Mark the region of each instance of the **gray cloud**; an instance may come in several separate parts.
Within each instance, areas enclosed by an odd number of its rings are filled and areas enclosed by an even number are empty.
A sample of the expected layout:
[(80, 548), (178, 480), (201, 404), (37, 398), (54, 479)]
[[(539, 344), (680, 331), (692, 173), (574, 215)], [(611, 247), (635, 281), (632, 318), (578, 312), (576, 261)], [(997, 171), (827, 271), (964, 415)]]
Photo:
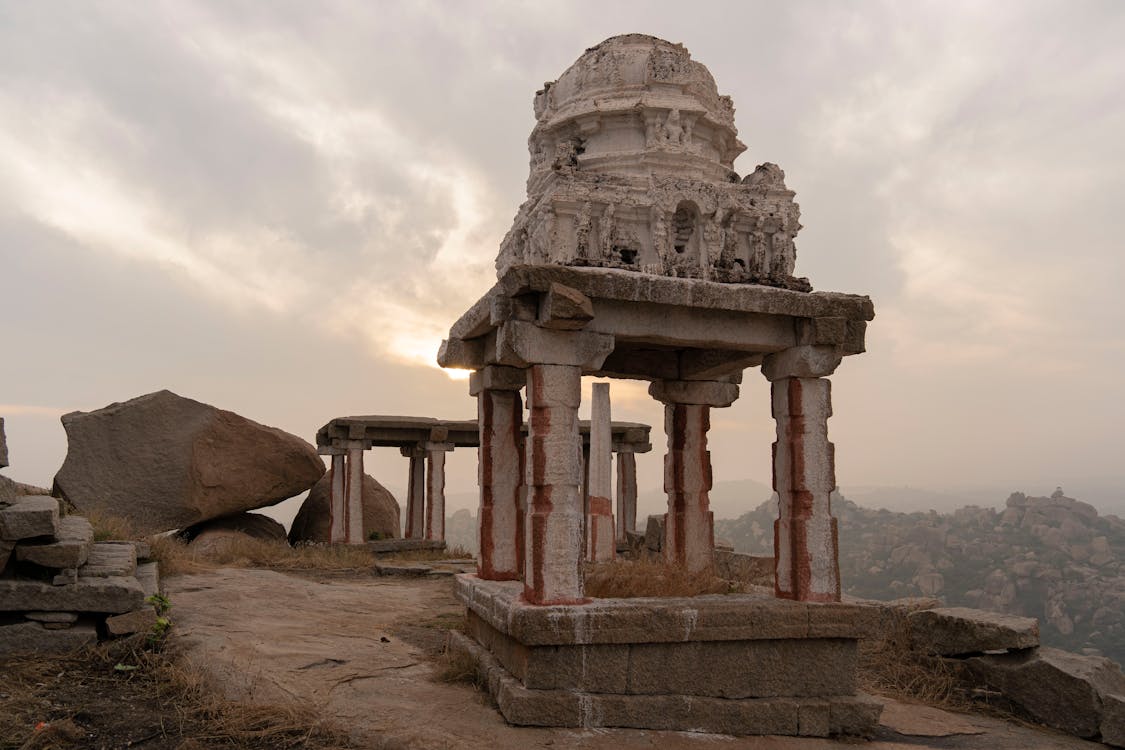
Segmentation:
[[(743, 140), (751, 147), (736, 166), (745, 173), (764, 160), (782, 164), (804, 210), (797, 268), (819, 288), (872, 293), (878, 308), (866, 355), (844, 364), (834, 381), (841, 484), (1043, 482), (1098, 476), (1125, 486), (1113, 446), (1125, 410), (1111, 394), (1125, 368), (1120, 205), (1125, 201), (1125, 102), (1121, 98), (1125, 13), (1117, 3), (754, 5), (443, 3), (185, 3), (149, 5), (46, 2), (0, 4), (0, 316), (5, 325), (0, 404), (8, 405), (15, 472), (46, 482), (65, 450), (52, 409), (93, 407), (165, 386), (306, 435), (335, 414), (379, 411), (471, 415), (464, 385), (425, 365), (444, 328), (492, 282), (492, 257), (523, 195), (532, 93), (591, 45), (617, 32), (644, 31), (685, 43), (735, 101)], [(717, 417), (713, 448), (716, 478), (767, 477), (770, 431), (763, 384), (751, 372), (740, 403)], [(661, 423), (659, 408), (615, 384), (619, 416)], [(658, 449), (643, 466), (642, 485), (658, 486)], [(452, 472), (467, 489), (474, 481), (469, 464)]]

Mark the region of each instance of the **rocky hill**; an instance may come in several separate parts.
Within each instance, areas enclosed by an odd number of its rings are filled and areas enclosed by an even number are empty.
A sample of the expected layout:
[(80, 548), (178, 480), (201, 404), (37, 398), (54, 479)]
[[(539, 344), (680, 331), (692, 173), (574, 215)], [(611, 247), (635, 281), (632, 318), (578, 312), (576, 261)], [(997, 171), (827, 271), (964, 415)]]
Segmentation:
[[(1018, 492), (1009, 497), (1004, 509), (967, 506), (950, 513), (905, 513), (864, 508), (842, 498), (833, 505), (840, 532), (841, 573), (846, 593), (860, 597), (882, 599), (921, 595), (938, 596), (950, 604), (1036, 617), (1040, 620), (1042, 642), (1067, 650), (1101, 654), (1125, 664), (1125, 521), (1113, 515), (1100, 516), (1093, 506), (1065, 496), (1059, 489), (1050, 497), (1028, 497)], [(777, 504), (768, 502), (737, 519), (716, 521), (715, 537), (730, 541), (738, 551), (772, 555), (772, 526)]]

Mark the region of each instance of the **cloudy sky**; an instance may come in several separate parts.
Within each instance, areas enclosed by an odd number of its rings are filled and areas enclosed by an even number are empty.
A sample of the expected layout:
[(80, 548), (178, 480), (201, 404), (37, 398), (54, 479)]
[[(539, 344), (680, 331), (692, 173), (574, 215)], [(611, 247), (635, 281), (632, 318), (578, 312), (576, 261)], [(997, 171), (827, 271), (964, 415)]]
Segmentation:
[[(820, 289), (871, 294), (877, 307), (865, 355), (848, 359), (833, 378), (839, 484), (893, 485), (972, 494), (1000, 503), (1011, 489), (1043, 494), (1057, 485), (1106, 508), (1125, 496), (1122, 381), (1125, 374), (1125, 251), (1125, 5), (1118, 2), (848, 3), (219, 2), (111, 3), (0, 0), (0, 398), (16, 479), (48, 485), (67, 450), (58, 416), (167, 388), (311, 438), (329, 417), (359, 413), (419, 414), (466, 419), (476, 414), (465, 383), (437, 369), (432, 359), (444, 330), (494, 281), (493, 258), (524, 194), (533, 92), (602, 38), (635, 30), (684, 43), (735, 102), (741, 138), (750, 147), (735, 165), (741, 174), (766, 160), (781, 164), (803, 210), (797, 269)], [(768, 479), (772, 430), (765, 379), (749, 371), (740, 402), (714, 415), (711, 445), (716, 479)], [(614, 382), (614, 417), (662, 424), (662, 411), (636, 386)], [(452, 493), (470, 493), (475, 483), (475, 455), (461, 450), (450, 462)], [(405, 459), (382, 454), (368, 465), (393, 490), (405, 485)], [(658, 488), (660, 445), (641, 462), (641, 488)]]

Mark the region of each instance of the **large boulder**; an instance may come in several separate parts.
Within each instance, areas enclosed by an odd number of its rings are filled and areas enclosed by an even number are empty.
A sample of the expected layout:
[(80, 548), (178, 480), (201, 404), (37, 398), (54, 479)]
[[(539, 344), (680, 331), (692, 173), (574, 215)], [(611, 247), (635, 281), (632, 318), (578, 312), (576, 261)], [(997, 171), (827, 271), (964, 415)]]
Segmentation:
[[(1125, 694), (1125, 676), (1118, 665), (1107, 658), (1081, 655), (1045, 647), (1021, 652), (973, 657), (962, 662), (976, 684), (983, 684), (1002, 693), (1004, 697), (1033, 719), (1070, 734), (1085, 738), (1096, 738), (1103, 730), (1103, 720), (1107, 720), (1105, 704), (1112, 702), (1111, 696)], [(1107, 727), (1112, 721), (1112, 712), (1117, 706), (1112, 707)]]
[[(301, 542), (330, 542), (330, 496), (333, 471), (329, 470), (312, 489), (293, 522), (289, 534), (289, 542), (294, 545)], [(375, 533), (382, 539), (400, 537), (400, 506), (391, 493), (372, 477), (365, 474), (362, 489), (363, 523), (363, 537), (366, 541)]]
[(285, 530), (282, 524), (267, 516), (255, 513), (240, 513), (235, 515), (206, 521), (183, 530), (180, 536), (191, 543), (191, 548), (198, 553), (206, 555), (221, 553), (245, 538), (288, 544)]
[(68, 439), (68, 456), (55, 478), (55, 493), (82, 512), (96, 511), (129, 519), (138, 532), (145, 534), (183, 528), (203, 521), (275, 504), (309, 489), (325, 472), (324, 464), (313, 446), (294, 435), (164, 390), (90, 412), (74, 412), (61, 417)]
[(908, 616), (912, 645), (915, 649), (936, 655), (953, 657), (990, 651), (1028, 649), (1039, 645), (1038, 621), (1034, 618), (1025, 617), (960, 607), (925, 609), (914, 612)]

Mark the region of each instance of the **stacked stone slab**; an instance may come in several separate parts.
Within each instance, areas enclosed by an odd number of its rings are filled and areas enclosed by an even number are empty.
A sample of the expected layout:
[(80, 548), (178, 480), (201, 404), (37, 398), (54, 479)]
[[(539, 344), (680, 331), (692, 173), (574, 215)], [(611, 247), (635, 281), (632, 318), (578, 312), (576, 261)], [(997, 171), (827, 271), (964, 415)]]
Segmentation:
[(535, 726), (620, 727), (701, 731), (728, 734), (770, 734), (812, 736), (865, 733), (875, 725), (882, 706), (856, 690), (857, 642), (874, 610), (849, 604), (820, 605), (778, 599), (768, 595), (707, 596), (690, 598), (597, 600), (583, 605), (534, 606), (521, 599), (522, 588), (518, 582), (483, 581), (473, 575), (457, 577), (456, 596), (467, 605), (467, 635), (453, 633), (453, 646), (474, 655), (482, 665), (501, 712), (510, 723)]
[(64, 651), (97, 642), (99, 634), (118, 635), (145, 630), (155, 624), (155, 609), (144, 600), (159, 590), (157, 563), (149, 560), (148, 544), (131, 542), (93, 542), (93, 529), (85, 517), (60, 515), (58, 500), (48, 496), (20, 496), (11, 501), (0, 501), (0, 653)]

